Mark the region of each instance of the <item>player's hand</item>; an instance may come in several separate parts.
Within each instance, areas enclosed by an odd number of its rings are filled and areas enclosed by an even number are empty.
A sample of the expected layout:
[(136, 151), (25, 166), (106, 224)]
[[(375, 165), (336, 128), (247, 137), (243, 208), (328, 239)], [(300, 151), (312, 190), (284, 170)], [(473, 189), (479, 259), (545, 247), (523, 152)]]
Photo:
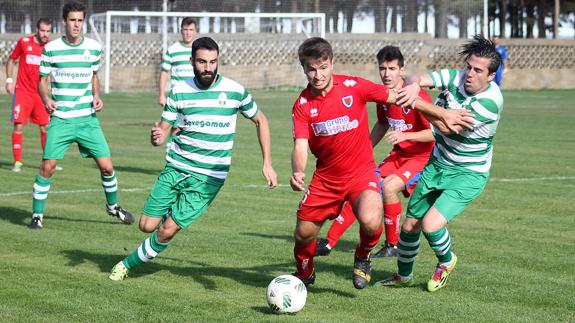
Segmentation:
[(420, 87), (418, 83), (413, 83), (411, 84), (406, 86), (398, 90), (398, 96), (395, 104), (404, 107), (413, 106), (415, 102), (415, 101), (419, 96), (420, 91)]
[(102, 110), (104, 105), (103, 106), (103, 102), (99, 96), (94, 96), (93, 99), (93, 106), (95, 111), (98, 112)]
[(155, 146), (159, 146), (160, 145), (164, 142), (164, 134), (163, 130), (159, 127), (159, 123), (157, 122), (156, 121), (151, 129), (151, 144)]
[(293, 191), (305, 191), (304, 183), (305, 177), (305, 173), (301, 172), (297, 172), (293, 173), (290, 179), (290, 185)]
[(406, 140), (407, 140), (405, 133), (404, 133), (400, 131), (388, 131), (384, 136), (384, 138), (389, 144), (394, 145), (398, 144)]
[(14, 90), (15, 88), (14, 83), (7, 83), (5, 87), (6, 91), (8, 94), (12, 95), (14, 94)]
[(445, 110), (442, 117), (442, 121), (447, 129), (452, 133), (459, 134), (461, 131), (473, 129), (473, 126), (476, 121), (474, 118), (475, 116), (472, 112), (466, 109), (452, 109), (450, 110)]
[(263, 175), (265, 178), (267, 182), (268, 188), (272, 189), (276, 187), (277, 187), (277, 175), (275, 171), (271, 165), (264, 165), (262, 171)]
[(166, 103), (167, 102), (167, 98), (163, 95), (160, 95), (159, 100), (159, 105), (163, 107)]
[(55, 112), (57, 108), (56, 103), (55, 101), (49, 98), (45, 100), (44, 105), (46, 110), (50, 115), (54, 113)]

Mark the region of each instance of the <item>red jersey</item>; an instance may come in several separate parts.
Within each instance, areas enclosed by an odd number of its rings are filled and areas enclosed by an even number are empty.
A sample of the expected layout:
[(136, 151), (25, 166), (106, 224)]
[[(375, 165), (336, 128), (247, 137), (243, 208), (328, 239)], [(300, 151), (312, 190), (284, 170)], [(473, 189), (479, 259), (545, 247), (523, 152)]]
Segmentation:
[(385, 103), (388, 97), (388, 89), (383, 86), (358, 77), (339, 75), (333, 75), (333, 88), (324, 96), (314, 96), (308, 87), (300, 94), (292, 109), (295, 139), (307, 139), (311, 151), (316, 158), (316, 174), (326, 178), (344, 179), (353, 177), (375, 169), (371, 142), (366, 103), (370, 102)]
[[(430, 129), (430, 123), (420, 112), (410, 108), (406, 108), (393, 104), (378, 104), (377, 109), (377, 114), (378, 122), (382, 124), (388, 124), (391, 131), (392, 130), (406, 132), (418, 132), (426, 129)], [(434, 146), (434, 142), (416, 142), (407, 140), (394, 145), (393, 149), (402, 156), (429, 156)], [(420, 91), (419, 96), (424, 100), (431, 103), (432, 101), (428, 93), (422, 88)]]
[(30, 93), (38, 93), (39, 70), (40, 66), (40, 61), (43, 49), (45, 45), (40, 45), (36, 42), (35, 35), (24, 37), (18, 41), (14, 50), (10, 56), (10, 59), (19, 60), (16, 86), (16, 90), (23, 91)]

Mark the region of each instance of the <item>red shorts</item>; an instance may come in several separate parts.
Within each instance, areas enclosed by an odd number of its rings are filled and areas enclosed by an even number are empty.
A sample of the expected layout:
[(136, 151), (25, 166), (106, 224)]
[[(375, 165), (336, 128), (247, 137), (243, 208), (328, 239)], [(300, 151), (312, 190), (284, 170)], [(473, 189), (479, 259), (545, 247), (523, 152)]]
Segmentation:
[(405, 185), (405, 188), (402, 192), (405, 198), (410, 196), (414, 189), (419, 179), (421, 172), (429, 160), (429, 156), (425, 157), (409, 157), (401, 156), (394, 151), (392, 151), (382, 162), (378, 167), (381, 177), (384, 178), (392, 174), (393, 174), (401, 178)]
[(363, 173), (351, 179), (345, 180), (327, 180), (315, 174), (304, 196), (301, 201), (296, 214), (299, 219), (305, 221), (320, 222), (329, 219), (335, 219), (340, 213), (345, 202), (353, 203), (363, 191), (369, 190), (377, 192), (381, 192), (380, 182), (377, 174), (375, 170), (372, 172)]
[(14, 123), (18, 123), (27, 124), (29, 117), (31, 123), (41, 125), (47, 125), (50, 120), (50, 116), (46, 110), (44, 105), (38, 93), (30, 93), (22, 91), (16, 91), (14, 95), (11, 120)]

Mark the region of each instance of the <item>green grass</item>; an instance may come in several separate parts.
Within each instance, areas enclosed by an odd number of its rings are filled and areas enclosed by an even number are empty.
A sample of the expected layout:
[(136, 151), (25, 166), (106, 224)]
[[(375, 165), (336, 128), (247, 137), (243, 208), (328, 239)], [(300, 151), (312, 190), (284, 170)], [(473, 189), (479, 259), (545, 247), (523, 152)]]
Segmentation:
[[(573, 91), (506, 91), (506, 102), (495, 143), (495, 154), (490, 182), (482, 196), (449, 226), (454, 240), (453, 250), (459, 255), (459, 265), (446, 288), (434, 294), (424, 291), (424, 285), (433, 271), (435, 259), (429, 247), (424, 244), (415, 266), (416, 289), (386, 289), (376, 286), (360, 291), (354, 289), (350, 279), (353, 259), (352, 249), (357, 240), (357, 226), (349, 230), (331, 256), (316, 260), (317, 282), (310, 288), (306, 307), (295, 316), (278, 316), (271, 313), (265, 301), (265, 287), (274, 276), (294, 272), (292, 249), (296, 206), (302, 194), (289, 190), (291, 139), (291, 106), (298, 93), (261, 91), (253, 94), (271, 122), (274, 164), (282, 186), (273, 191), (265, 189), (254, 125), (246, 120), (239, 121), (232, 169), (224, 188), (201, 220), (179, 234), (171, 246), (155, 260), (133, 271), (127, 281), (116, 283), (108, 280), (107, 275), (113, 265), (138, 246), (146, 236), (134, 226), (125, 226), (106, 215), (98, 171), (93, 161), (80, 158), (76, 147), (72, 148), (61, 163), (65, 170), (56, 173), (47, 203), (43, 231), (31, 231), (26, 226), (30, 219), (32, 186), (41, 157), (38, 132), (35, 126), (27, 126), (24, 140), (24, 172), (19, 174), (11, 173), (9, 108), (11, 101), (7, 95), (0, 96), (0, 180), (0, 240), (2, 244), (0, 262), (0, 320), (8, 322), (115, 321), (287, 321), (317, 322), (386, 321), (396, 322), (451, 321), (494, 321), (573, 322), (575, 318), (575, 205), (575, 112)], [(164, 164), (164, 149), (149, 145), (149, 127), (161, 114), (154, 93), (105, 95), (105, 109), (99, 116), (111, 148), (121, 190), (121, 205), (139, 215), (151, 185)], [(374, 260), (374, 280), (384, 279), (397, 268), (394, 260)], [(379, 161), (390, 148), (382, 143), (375, 151)], [(310, 176), (314, 164), (311, 160), (308, 169)]]

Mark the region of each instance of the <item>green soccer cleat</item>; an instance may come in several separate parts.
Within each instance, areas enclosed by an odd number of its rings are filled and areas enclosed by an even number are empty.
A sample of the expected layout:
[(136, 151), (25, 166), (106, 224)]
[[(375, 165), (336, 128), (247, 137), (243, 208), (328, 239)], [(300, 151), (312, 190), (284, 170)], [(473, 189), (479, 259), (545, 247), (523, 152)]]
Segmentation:
[(396, 273), (394, 273), (393, 276), (378, 282), (380, 285), (390, 287), (411, 287), (415, 285), (415, 281), (413, 277), (403, 277)]
[(444, 287), (446, 284), (450, 274), (454, 271), (457, 261), (457, 256), (452, 252), (452, 260), (450, 266), (445, 266), (439, 263), (437, 264), (435, 272), (432, 278), (428, 281), (427, 288), (429, 292), (434, 292)]
[(121, 281), (125, 279), (128, 275), (128, 269), (121, 260), (120, 262), (115, 265), (112, 269), (110, 276), (109, 274), (109, 279), (113, 280), (114, 281)]

